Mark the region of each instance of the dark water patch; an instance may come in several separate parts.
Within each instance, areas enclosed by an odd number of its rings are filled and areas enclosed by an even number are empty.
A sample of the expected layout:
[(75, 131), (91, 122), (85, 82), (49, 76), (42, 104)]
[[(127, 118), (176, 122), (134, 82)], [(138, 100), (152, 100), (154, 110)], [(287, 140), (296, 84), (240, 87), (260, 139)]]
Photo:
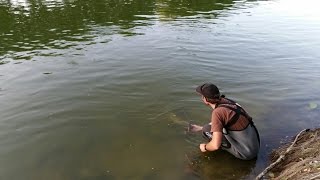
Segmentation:
[(188, 154), (188, 165), (192, 170), (194, 174), (200, 176), (200, 179), (243, 179), (247, 177), (255, 166), (257, 160), (245, 161), (236, 158), (232, 155), (227, 152), (220, 150), (216, 151), (207, 153), (193, 153), (193, 155)]
[(319, 97), (312, 99), (306, 97), (301, 101), (300, 98), (296, 99), (287, 100), (273, 105), (272, 109), (267, 112), (259, 121), (262, 130), (261, 135), (264, 141), (263, 147), (264, 145), (266, 148), (266, 154), (269, 153), (273, 149), (280, 146), (280, 145), (291, 141), (293, 137), (299, 132), (304, 129), (312, 129), (320, 127), (320, 123), (319, 119), (320, 115), (320, 110), (318, 107), (312, 106), (314, 108), (310, 108), (310, 102), (316, 104), (320, 101)]
[(270, 152), (282, 145), (290, 143), (294, 138), (297, 133), (304, 129), (310, 129), (319, 128), (320, 126), (319, 115), (320, 117), (320, 110), (316, 108), (315, 109), (309, 108), (309, 101), (320, 102), (320, 98), (310, 99), (306, 97), (301, 99), (299, 98), (287, 100), (273, 104), (271, 108), (267, 110), (263, 114), (257, 121), (257, 125), (260, 133), (261, 143), (261, 148), (259, 153), (259, 157), (256, 165), (255, 172), (253, 172), (248, 176), (256, 175), (260, 173), (270, 162)]
[(48, 75), (52, 74), (52, 72), (45, 72), (42, 74)]

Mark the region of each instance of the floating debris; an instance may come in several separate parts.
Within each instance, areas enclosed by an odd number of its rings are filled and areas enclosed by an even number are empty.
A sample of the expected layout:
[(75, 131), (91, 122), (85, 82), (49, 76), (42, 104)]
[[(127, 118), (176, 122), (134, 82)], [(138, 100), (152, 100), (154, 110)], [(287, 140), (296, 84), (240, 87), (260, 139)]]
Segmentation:
[(316, 109), (318, 105), (316, 104), (318, 103), (312, 102), (309, 103), (309, 107), (312, 111), (312, 109)]

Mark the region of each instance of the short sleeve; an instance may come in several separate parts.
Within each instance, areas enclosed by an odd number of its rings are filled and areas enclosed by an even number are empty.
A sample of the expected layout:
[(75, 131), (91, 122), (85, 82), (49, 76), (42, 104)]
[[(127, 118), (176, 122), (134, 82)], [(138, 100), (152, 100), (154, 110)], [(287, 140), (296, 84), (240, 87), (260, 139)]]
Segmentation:
[(216, 109), (216, 110), (212, 112), (211, 121), (211, 132), (222, 132), (223, 130), (224, 124), (223, 126), (223, 121), (222, 117), (219, 113), (218, 109)]

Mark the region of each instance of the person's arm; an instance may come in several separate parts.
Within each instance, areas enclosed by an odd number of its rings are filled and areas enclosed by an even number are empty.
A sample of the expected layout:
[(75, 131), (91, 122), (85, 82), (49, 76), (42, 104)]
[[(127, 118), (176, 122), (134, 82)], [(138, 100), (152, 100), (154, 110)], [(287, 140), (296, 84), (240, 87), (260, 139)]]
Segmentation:
[(213, 132), (213, 136), (211, 141), (207, 144), (202, 143), (199, 147), (202, 152), (210, 151), (214, 151), (219, 149), (221, 145), (222, 139), (222, 132)]
[(222, 132), (223, 126), (222, 120), (223, 118), (221, 114), (221, 111), (217, 111), (218, 109), (214, 111), (212, 111), (211, 120), (211, 132), (213, 132), (211, 141), (209, 143), (205, 144), (200, 144), (200, 150), (203, 152), (210, 151), (214, 151), (219, 149), (221, 145), (222, 141), (222, 136), (223, 136)]

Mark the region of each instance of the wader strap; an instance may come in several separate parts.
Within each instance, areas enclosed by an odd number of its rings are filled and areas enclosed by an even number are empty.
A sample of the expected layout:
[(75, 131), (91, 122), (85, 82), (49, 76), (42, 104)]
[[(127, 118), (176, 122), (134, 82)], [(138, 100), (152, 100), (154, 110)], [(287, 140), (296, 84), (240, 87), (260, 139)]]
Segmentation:
[[(231, 120), (224, 126), (227, 128), (235, 124), (240, 117), (240, 115), (242, 115), (246, 117), (249, 122), (249, 123), (254, 129), (257, 135), (257, 136), (259, 143), (259, 147), (260, 145), (260, 136), (256, 127), (253, 122), (252, 117), (251, 117), (247, 114), (245, 110), (234, 101), (230, 99), (223, 97), (226, 99), (230, 101), (232, 103), (218, 103), (216, 106), (216, 108), (220, 107), (224, 107), (229, 109), (237, 113), (231, 118)], [(237, 109), (233, 108), (227, 105), (234, 105), (238, 108)], [(244, 112), (240, 111), (243, 110)]]
[(237, 109), (230, 107), (226, 105), (220, 105), (217, 107), (224, 107), (236, 112), (236, 113), (225, 126), (226, 128), (230, 127), (237, 122), (237, 121), (240, 117), (241, 112), (241, 108), (237, 106)]
[[(224, 98), (230, 101), (232, 103), (218, 103), (216, 106), (216, 108), (220, 107), (224, 107), (229, 109), (237, 113), (231, 118), (231, 119), (225, 126), (226, 128), (230, 127), (235, 124), (240, 117), (240, 115), (241, 115), (245, 116), (251, 125), (253, 125), (253, 123), (252, 119), (243, 109), (243, 108), (234, 101), (226, 98)], [(229, 105), (235, 105), (237, 108), (236, 109), (232, 107), (228, 106)], [(243, 111), (243, 112), (241, 111), (242, 109)]]

